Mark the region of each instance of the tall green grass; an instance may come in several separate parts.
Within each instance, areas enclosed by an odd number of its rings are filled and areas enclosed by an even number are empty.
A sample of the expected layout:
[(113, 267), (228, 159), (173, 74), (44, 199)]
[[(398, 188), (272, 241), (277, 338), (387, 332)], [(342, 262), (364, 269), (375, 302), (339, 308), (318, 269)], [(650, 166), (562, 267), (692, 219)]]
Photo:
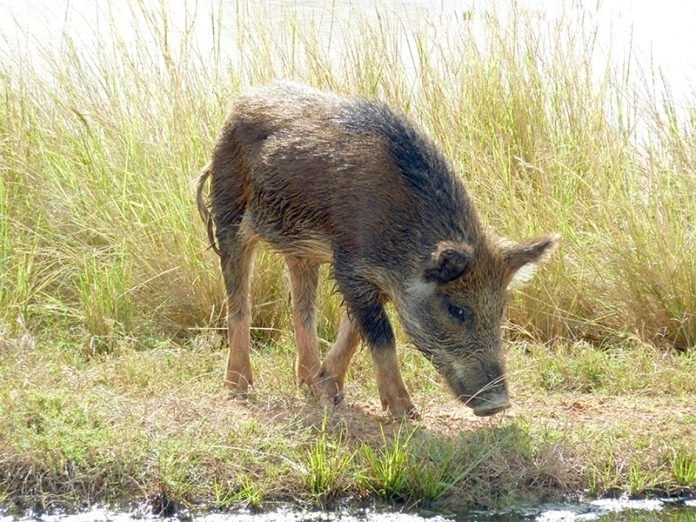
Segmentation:
[[(269, 15), (268, 6), (254, 2), (237, 4), (234, 49), (222, 49), (220, 12), (210, 20), (196, 19), (176, 41), (166, 13), (133, 0), (131, 12), (147, 23), (142, 35), (119, 35), (113, 22), (114, 41), (86, 56), (69, 36), (53, 47), (40, 49), (40, 62), (21, 50), (0, 55), (0, 319), (12, 333), (50, 331), (52, 336), (76, 338), (98, 349), (112, 349), (124, 338), (196, 334), (196, 328), (223, 327), (224, 297), (215, 255), (206, 251), (205, 233), (194, 208), (192, 182), (206, 160), (230, 102), (241, 88), (285, 77), (346, 93), (382, 97), (408, 113), (439, 141), (465, 180), (487, 223), (500, 234), (517, 237), (558, 230), (564, 235), (560, 253), (513, 302), (510, 334), (537, 340), (582, 339), (601, 344), (631, 339), (684, 349), (696, 344), (696, 199), (694, 110), (690, 119), (677, 118), (677, 104), (668, 98), (647, 105), (658, 93), (634, 89), (632, 68), (598, 70), (592, 27), (572, 31), (564, 24), (540, 28), (520, 9), (509, 18), (473, 13), (441, 31), (434, 19), (409, 20), (390, 11), (372, 19), (355, 13), (350, 22), (299, 17), (288, 10), (281, 19)], [(261, 340), (277, 339), (289, 326), (287, 291), (280, 260), (266, 253), (259, 260), (254, 290), (256, 335)], [(212, 53), (201, 52), (193, 35), (195, 23), (213, 27), (217, 35)], [(333, 319), (341, 313), (329, 282), (324, 286), (322, 307)], [(330, 321), (321, 325), (323, 336), (332, 337), (335, 329)], [(326, 22), (333, 28), (327, 45)]]

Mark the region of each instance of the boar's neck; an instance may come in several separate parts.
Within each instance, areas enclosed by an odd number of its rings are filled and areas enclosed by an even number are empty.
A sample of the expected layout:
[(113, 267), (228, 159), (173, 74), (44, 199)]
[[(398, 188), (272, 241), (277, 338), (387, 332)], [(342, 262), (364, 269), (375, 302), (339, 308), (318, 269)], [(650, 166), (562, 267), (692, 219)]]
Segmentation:
[(482, 227), (480, 221), (461, 179), (453, 170), (438, 146), (426, 135), (420, 132), (409, 120), (394, 113), (386, 106), (378, 104), (369, 104), (370, 110), (378, 112), (380, 116), (369, 120), (372, 131), (384, 138), (388, 153), (411, 195), (411, 201), (418, 209), (421, 220), (420, 224), (421, 247), (426, 251), (431, 252), (434, 245), (443, 240), (464, 241), (474, 244), (482, 238)]

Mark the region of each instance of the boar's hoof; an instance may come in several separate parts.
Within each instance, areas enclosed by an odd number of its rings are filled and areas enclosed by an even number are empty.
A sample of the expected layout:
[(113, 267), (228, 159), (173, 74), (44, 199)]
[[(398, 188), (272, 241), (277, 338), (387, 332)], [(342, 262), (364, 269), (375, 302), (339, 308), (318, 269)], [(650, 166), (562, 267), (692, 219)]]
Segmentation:
[(389, 410), (390, 415), (395, 419), (409, 419), (415, 421), (421, 420), (421, 416), (417, 409), (412, 405), (411, 408), (405, 411), (401, 412), (396, 412)]
[(228, 392), (229, 396), (232, 398), (244, 400), (248, 398), (249, 394), (249, 390), (250, 384), (247, 380), (242, 377), (241, 379), (231, 380), (224, 380), (223, 386)]
[(336, 406), (342, 402), (343, 398), (343, 392), (338, 392), (333, 395), (326, 395), (324, 394), (320, 395), (319, 400), (320, 405), (324, 407), (332, 407)]
[(313, 388), (314, 395), (319, 398), (320, 405), (327, 407), (335, 406), (342, 402), (344, 396), (340, 385), (334, 378), (323, 375), (322, 372), (315, 378), (315, 384)]
[(241, 391), (229, 389), (227, 395), (229, 399), (240, 401), (245, 401), (249, 400), (251, 395), (249, 390)]
[(421, 416), (417, 410), (413, 405), (410, 410), (407, 413), (408, 418), (415, 421), (421, 420)]
[(408, 418), (412, 420), (420, 420), (421, 417), (416, 408), (410, 401), (401, 404), (395, 405), (390, 405), (385, 401), (383, 399), (382, 404), (383, 409), (388, 411), (391, 416), (395, 418)]

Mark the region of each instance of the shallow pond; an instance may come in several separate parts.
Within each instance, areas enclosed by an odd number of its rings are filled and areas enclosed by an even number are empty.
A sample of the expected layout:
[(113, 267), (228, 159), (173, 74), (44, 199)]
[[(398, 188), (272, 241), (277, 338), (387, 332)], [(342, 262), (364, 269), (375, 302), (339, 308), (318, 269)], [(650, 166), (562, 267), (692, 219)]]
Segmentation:
[[(620, 499), (604, 499), (577, 503), (549, 504), (532, 507), (519, 507), (501, 511), (471, 511), (463, 513), (410, 513), (347, 508), (335, 511), (303, 511), (287, 507), (263, 513), (218, 513), (202, 515), (184, 514), (164, 520), (179, 521), (224, 522), (319, 522), (339, 521), (346, 522), (438, 522), (461, 521), (501, 522), (524, 521), (553, 522), (578, 521), (628, 521), (635, 522), (670, 521), (677, 522), (696, 521), (696, 498), (682, 499), (648, 499), (642, 500)], [(51, 515), (30, 515), (22, 517), (3, 516), (0, 511), (0, 522), (122, 522), (138, 520), (163, 520), (159, 517), (138, 512), (117, 512), (101, 508), (95, 508), (89, 511), (72, 515), (57, 514)]]

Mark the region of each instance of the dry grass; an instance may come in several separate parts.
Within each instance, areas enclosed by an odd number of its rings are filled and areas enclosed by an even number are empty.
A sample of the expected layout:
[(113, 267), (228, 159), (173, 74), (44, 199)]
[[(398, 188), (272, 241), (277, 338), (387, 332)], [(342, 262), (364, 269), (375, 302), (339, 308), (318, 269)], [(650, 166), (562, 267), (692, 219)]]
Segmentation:
[[(206, 159), (230, 101), (240, 88), (284, 76), (345, 93), (382, 97), (412, 115), (443, 147), (465, 179), (488, 224), (500, 234), (517, 237), (557, 230), (564, 235), (560, 255), (514, 302), (510, 314), (519, 338), (584, 340), (608, 344), (630, 338), (685, 350), (696, 340), (694, 272), (694, 133), (691, 119), (676, 116), (676, 105), (668, 98), (659, 105), (641, 103), (656, 93), (636, 91), (628, 71), (609, 68), (598, 79), (591, 27), (568, 39), (563, 25), (542, 32), (520, 11), (509, 25), (492, 16), (475, 22), (486, 38), (476, 37), (470, 20), (435, 38), (428, 21), (415, 22), (409, 34), (393, 12), (376, 24), (357, 15), (344, 30), (344, 44), (326, 48), (313, 22), (288, 15), (286, 26), (265, 28), (255, 24), (257, 4), (240, 7), (237, 31), (239, 44), (228, 68), (221, 55), (202, 56), (195, 46), (193, 24), (177, 45), (166, 34), (167, 14), (135, 2), (130, 7), (149, 27), (127, 44), (120, 40), (93, 56), (85, 56), (68, 36), (58, 50), (42, 49), (41, 67), (20, 52), (2, 57), (0, 120), (0, 208), (1, 307), (4, 322), (13, 332), (54, 327), (91, 338), (105, 350), (121, 335), (185, 335), (189, 328), (222, 324), (223, 295), (215, 259), (206, 252), (203, 232), (191, 201), (191, 182)], [(284, 310), (286, 287), (279, 261), (267, 254), (260, 262), (254, 293), (258, 339), (275, 340), (288, 325)], [(329, 283), (324, 288), (329, 316), (337, 312)]]

